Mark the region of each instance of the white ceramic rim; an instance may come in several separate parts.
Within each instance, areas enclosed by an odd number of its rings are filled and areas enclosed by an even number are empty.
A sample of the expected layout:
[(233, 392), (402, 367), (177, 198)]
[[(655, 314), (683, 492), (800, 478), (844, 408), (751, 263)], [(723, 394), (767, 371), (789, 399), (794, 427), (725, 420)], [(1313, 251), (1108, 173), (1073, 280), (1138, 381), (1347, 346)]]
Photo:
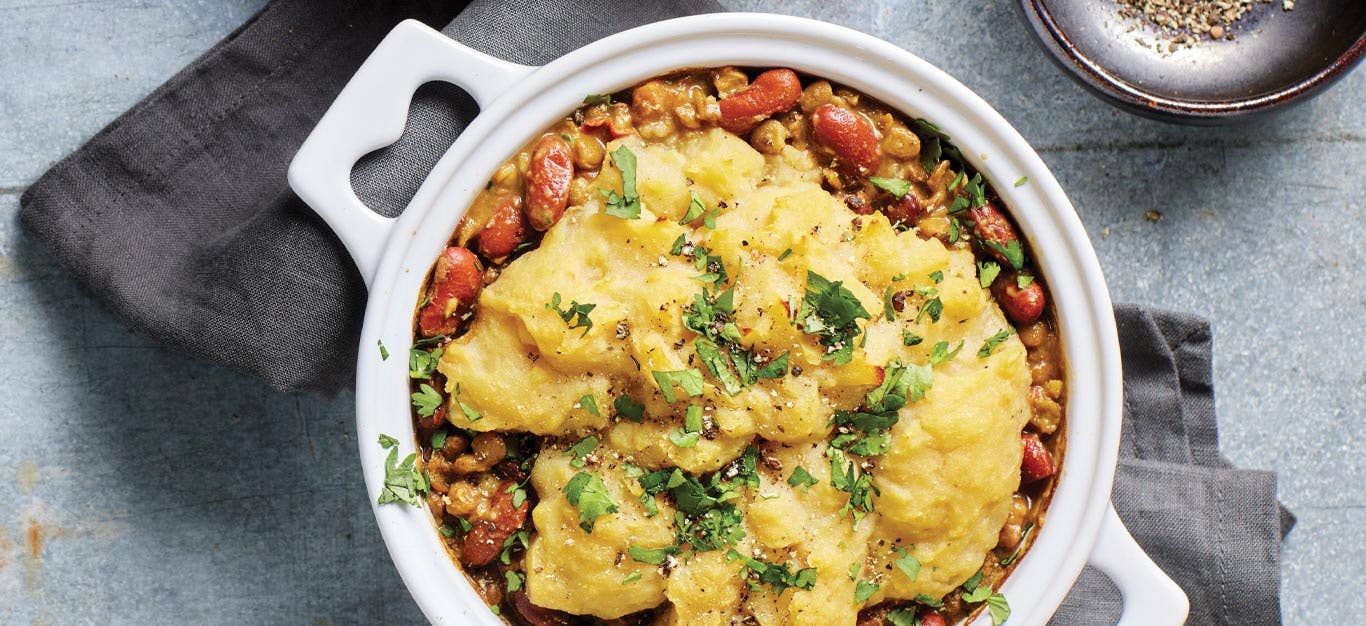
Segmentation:
[[(783, 66), (848, 85), (909, 114), (929, 119), (949, 134), (971, 164), (990, 180), (1015, 218), (1051, 288), (1068, 364), (1067, 450), (1058, 487), (1036, 543), (1001, 588), (1014, 609), (1009, 624), (1046, 624), (1089, 559), (1113, 578), (1127, 597), (1123, 623), (1179, 623), (1185, 619), (1184, 596), (1137, 548), (1109, 507), (1122, 415), (1122, 385), (1118, 343), (1111, 303), (1096, 255), (1075, 210), (1044, 163), (1010, 124), (963, 84), (905, 50), (857, 31), (802, 18), (752, 14), (713, 14), (656, 23), (614, 35), (536, 69), (502, 62), (450, 41), (413, 21), (398, 26), (355, 76), (291, 163), (290, 184), (339, 234), (371, 285), (357, 365), (357, 434), (369, 497), (391, 557), (417, 603), (433, 624), (498, 624), (446, 553), (426, 508), (374, 504), (382, 486), (384, 453), (375, 441), (380, 433), (400, 435), (401, 455), (414, 451), (405, 355), (412, 343), (413, 309), (425, 276), (467, 206), (498, 165), (533, 136), (578, 105), (586, 93), (610, 93), (677, 69), (726, 65)], [(449, 80), (469, 90), (483, 110), (442, 157), (401, 216), (393, 221), (370, 213), (357, 201), (346, 176), (357, 157), (398, 138), (412, 91), (431, 79)], [(381, 361), (375, 344), (382, 341), (394, 357)], [(1172, 608), (1164, 612), (1142, 608), (1156, 603)]]

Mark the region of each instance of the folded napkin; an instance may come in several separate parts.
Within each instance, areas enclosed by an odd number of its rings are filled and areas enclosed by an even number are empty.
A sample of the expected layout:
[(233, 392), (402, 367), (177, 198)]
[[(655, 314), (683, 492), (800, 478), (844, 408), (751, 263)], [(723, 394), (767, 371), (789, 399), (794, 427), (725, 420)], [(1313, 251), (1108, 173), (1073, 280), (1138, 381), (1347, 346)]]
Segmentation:
[[(614, 32), (660, 19), (721, 9), (709, 0), (667, 4), (645, 0), (528, 0), (461, 3), (345, 0), (278, 0), (33, 183), (22, 199), (21, 222), (56, 258), (137, 330), (172, 346), (262, 378), (279, 389), (342, 389), (350, 384), (365, 288), (343, 249), (321, 220), (289, 192), (284, 173), (294, 151), (368, 52), (396, 22), (408, 16), (426, 21), (466, 44), (507, 60), (535, 65)], [(1276, 503), (1274, 474), (1233, 469), (1219, 454), (1211, 386), (1209, 326), (1198, 318), (1123, 306), (1117, 309), (1125, 366), (1126, 424), (1114, 502), (1133, 534), (1192, 597), (1191, 624), (1279, 624), (1279, 541), (1293, 521)], [(471, 99), (449, 86), (429, 85), (417, 91), (402, 139), (362, 160), (351, 176), (359, 197), (387, 216), (400, 212), (438, 157), (477, 111)], [(1102, 575), (1087, 571), (1052, 623), (1065, 625), (1112, 623), (1119, 610), (1118, 594)]]
[[(1219, 625), (1280, 625), (1280, 542), (1294, 524), (1294, 516), (1276, 501), (1276, 480), (1273, 472), (1236, 469), (1220, 455), (1214, 406), (1210, 325), (1205, 319), (1190, 315), (1120, 304), (1116, 309), (1124, 373), (1125, 413), (1119, 463), (1112, 500), (1126, 526), (1151, 557), (1185, 590), (1191, 601), (1190, 626)], [(1114, 624), (1122, 605), (1117, 590), (1102, 573), (1088, 567), (1051, 623), (1060, 626)]]

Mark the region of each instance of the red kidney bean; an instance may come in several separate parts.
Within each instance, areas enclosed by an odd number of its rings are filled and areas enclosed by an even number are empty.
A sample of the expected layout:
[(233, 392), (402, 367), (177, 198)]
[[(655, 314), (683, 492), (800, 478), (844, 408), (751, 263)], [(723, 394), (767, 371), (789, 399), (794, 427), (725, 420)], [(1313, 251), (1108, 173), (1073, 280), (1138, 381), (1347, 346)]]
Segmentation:
[(428, 289), (428, 302), (419, 312), (419, 332), (425, 337), (454, 333), (458, 327), (460, 314), (472, 308), (482, 287), (482, 276), (483, 268), (476, 256), (466, 248), (453, 246), (445, 249), (437, 259), (432, 279)]
[(1043, 312), (1046, 302), (1045, 292), (1037, 280), (1031, 282), (1022, 288), (1018, 286), (1017, 274), (1010, 273), (997, 279), (992, 284), (992, 293), (1008, 318), (1017, 325), (1026, 325), (1037, 321)]
[(570, 146), (561, 137), (549, 135), (542, 138), (533, 149), (526, 179), (526, 217), (532, 227), (540, 232), (546, 230), (560, 219), (568, 203), (569, 188), (574, 171)]
[(872, 125), (853, 111), (836, 105), (827, 103), (817, 108), (811, 115), (811, 124), (817, 141), (829, 148), (842, 160), (858, 169), (861, 174), (870, 174), (876, 170), (881, 161), (881, 149)]
[(982, 206), (974, 208), (968, 210), (968, 216), (974, 223), (974, 235), (983, 242), (983, 248), (999, 261), (1009, 267), (1010, 263), (1006, 256), (992, 246), (985, 245), (986, 242), (993, 242), (1000, 245), (1004, 250), (1011, 242), (1019, 240), (1017, 232), (1006, 216), (990, 202)]
[(921, 626), (946, 626), (946, 621), (944, 617), (938, 613), (934, 612), (926, 612), (920, 616), (920, 622)]
[(508, 195), (494, 211), (479, 236), (478, 243), (479, 252), (487, 259), (500, 259), (512, 253), (516, 246), (525, 240), (526, 232), (526, 219), (518, 204), (518, 198)]
[(1030, 434), (1022, 434), (1023, 454), (1021, 465), (1021, 479), (1023, 484), (1033, 483), (1051, 476), (1055, 473), (1054, 462), (1052, 456), (1043, 445), (1037, 436)]
[(525, 591), (520, 590), (512, 594), (513, 606), (521, 617), (533, 626), (568, 626), (574, 623), (572, 616), (562, 612), (537, 606), (531, 602)]
[(892, 224), (902, 223), (911, 226), (924, 216), (923, 208), (917, 197), (909, 192), (904, 196), (885, 208), (884, 212)]
[(512, 501), (513, 495), (507, 492), (515, 483), (503, 481), (489, 500), (489, 518), (476, 521), (465, 538), (462, 555), (468, 565), (476, 567), (486, 565), (494, 560), (502, 550), (503, 543), (525, 523), (530, 504), (524, 500), (519, 507), (514, 507)]
[(799, 79), (793, 70), (780, 68), (766, 71), (758, 75), (748, 87), (719, 101), (721, 127), (731, 132), (738, 133), (746, 132), (771, 115), (791, 109), (801, 97), (801, 85)]

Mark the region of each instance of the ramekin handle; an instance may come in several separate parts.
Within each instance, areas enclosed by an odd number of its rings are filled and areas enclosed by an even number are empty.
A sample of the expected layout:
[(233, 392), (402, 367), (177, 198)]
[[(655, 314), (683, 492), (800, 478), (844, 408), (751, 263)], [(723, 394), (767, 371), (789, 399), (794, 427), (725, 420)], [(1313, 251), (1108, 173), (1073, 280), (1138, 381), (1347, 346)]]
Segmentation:
[(1116, 584), (1123, 597), (1124, 607), (1117, 626), (1172, 626), (1184, 624), (1189, 612), (1189, 601), (1183, 590), (1155, 564), (1127, 530), (1115, 510), (1110, 506), (1102, 523), (1098, 539), (1089, 557), (1089, 562), (1107, 575)]
[(395, 26), (363, 63), (298, 150), (288, 169), (289, 186), (333, 228), (357, 265), (367, 286), (371, 283), (395, 219), (378, 215), (363, 204), (350, 184), (350, 173), (356, 162), (366, 154), (395, 142), (403, 132), (412, 95), (423, 84), (434, 81), (448, 82), (467, 90), (482, 110), (533, 68), (499, 60), (456, 42), (416, 20), (406, 20)]

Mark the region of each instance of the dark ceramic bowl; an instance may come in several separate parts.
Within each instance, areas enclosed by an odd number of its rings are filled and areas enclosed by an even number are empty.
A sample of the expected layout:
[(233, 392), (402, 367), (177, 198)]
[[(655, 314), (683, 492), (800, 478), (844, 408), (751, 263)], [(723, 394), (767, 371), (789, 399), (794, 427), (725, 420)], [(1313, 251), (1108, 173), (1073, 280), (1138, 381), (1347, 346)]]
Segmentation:
[(1366, 0), (1299, 0), (1292, 11), (1283, 11), (1281, 0), (1269, 3), (1253, 2), (1252, 9), (1229, 29), (1236, 37), (1233, 41), (1203, 39), (1188, 47), (1159, 53), (1138, 39), (1155, 40), (1158, 31), (1144, 20), (1120, 18), (1116, 0), (1019, 0), (1023, 13), (1041, 45), (1075, 80), (1105, 100), (1133, 113), (1165, 121), (1209, 125), (1240, 121), (1308, 99), (1350, 71), (1366, 52)]

